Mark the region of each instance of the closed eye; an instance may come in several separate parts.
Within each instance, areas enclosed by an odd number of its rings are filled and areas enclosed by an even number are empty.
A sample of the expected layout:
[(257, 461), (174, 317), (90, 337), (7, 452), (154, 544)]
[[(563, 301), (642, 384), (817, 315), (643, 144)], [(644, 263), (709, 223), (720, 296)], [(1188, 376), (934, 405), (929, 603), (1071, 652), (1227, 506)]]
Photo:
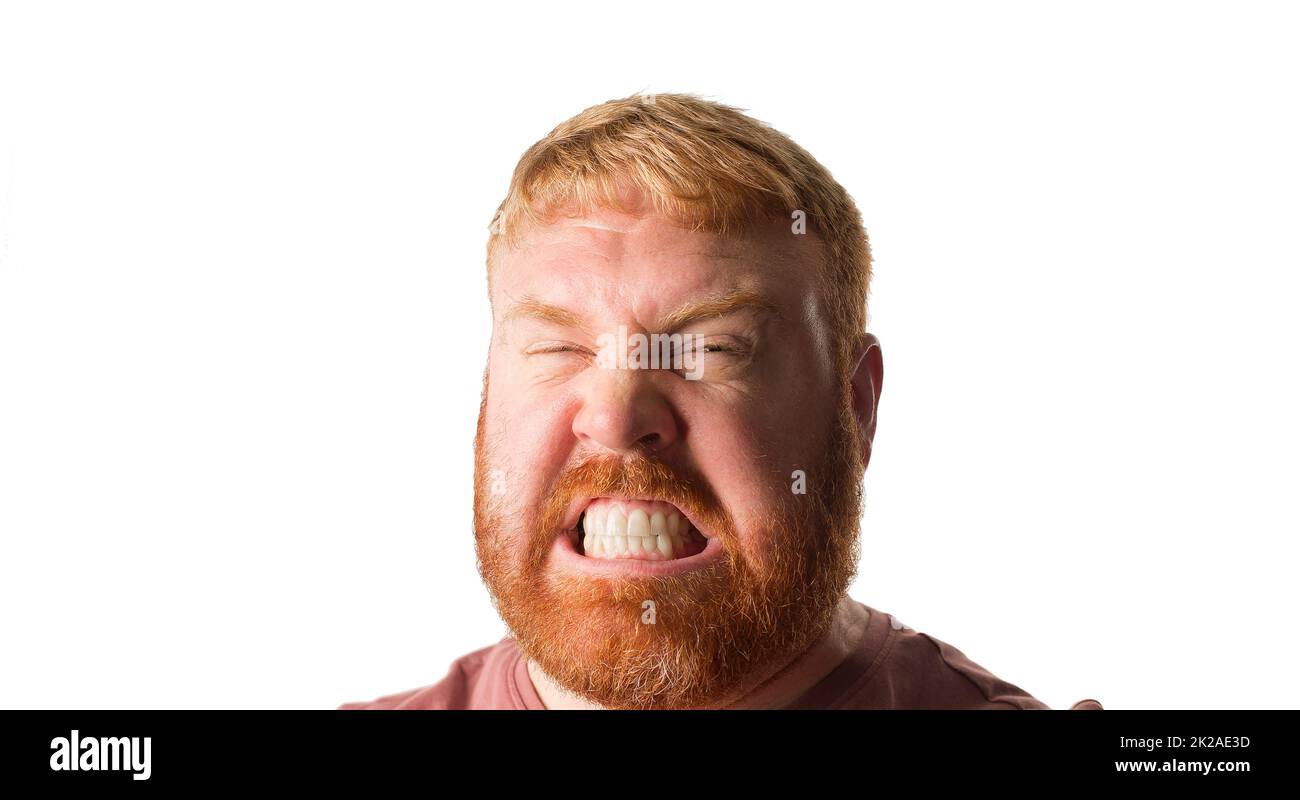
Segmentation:
[(746, 343), (736, 337), (728, 336), (723, 338), (714, 338), (710, 341), (705, 341), (694, 344), (688, 344), (682, 349), (702, 353), (742, 354), (748, 351)]
[(556, 342), (547, 342), (533, 345), (525, 350), (525, 355), (534, 355), (556, 353), (578, 353), (592, 356), (592, 352), (587, 348), (570, 343)]

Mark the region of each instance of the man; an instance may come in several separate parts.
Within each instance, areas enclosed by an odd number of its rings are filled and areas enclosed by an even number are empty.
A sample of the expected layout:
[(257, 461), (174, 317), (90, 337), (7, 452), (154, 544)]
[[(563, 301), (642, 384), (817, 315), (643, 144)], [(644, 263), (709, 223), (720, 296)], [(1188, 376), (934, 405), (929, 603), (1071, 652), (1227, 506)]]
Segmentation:
[[(492, 225), (487, 257), (493, 329), (475, 444), (475, 534), (478, 569), (511, 636), (458, 659), (439, 683), (342, 708), (692, 709), (715, 708), (1047, 708), (1015, 685), (1000, 680), (952, 647), (846, 595), (857, 566), (862, 479), (870, 457), (883, 376), (880, 344), (864, 327), (872, 258), (860, 214), (848, 194), (815, 159), (789, 138), (733, 108), (686, 95), (663, 94), (604, 102), (563, 123), (523, 155)], [(1073, 708), (1101, 708), (1090, 699)]]

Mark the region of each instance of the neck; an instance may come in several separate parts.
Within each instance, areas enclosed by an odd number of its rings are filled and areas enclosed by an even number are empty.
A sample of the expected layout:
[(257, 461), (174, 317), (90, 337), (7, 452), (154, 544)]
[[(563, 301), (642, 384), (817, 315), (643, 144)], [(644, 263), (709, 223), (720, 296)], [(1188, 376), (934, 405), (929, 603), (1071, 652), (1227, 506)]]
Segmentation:
[[(753, 687), (731, 702), (724, 702), (720, 707), (730, 709), (780, 708), (795, 700), (822, 680), (852, 652), (861, 646), (867, 627), (868, 612), (846, 594), (835, 609), (829, 628), (812, 646), (780, 666), (770, 669), (749, 683)], [(532, 660), (528, 659), (527, 666), (530, 677), (539, 697), (547, 708), (553, 710), (598, 709), (602, 707), (561, 687), (548, 677)]]

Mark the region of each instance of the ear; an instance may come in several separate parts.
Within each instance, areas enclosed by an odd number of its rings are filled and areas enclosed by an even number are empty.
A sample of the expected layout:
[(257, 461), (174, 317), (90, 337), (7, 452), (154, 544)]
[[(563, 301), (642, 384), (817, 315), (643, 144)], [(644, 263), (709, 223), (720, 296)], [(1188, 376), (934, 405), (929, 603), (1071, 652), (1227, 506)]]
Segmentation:
[(854, 352), (854, 368), (851, 378), (853, 407), (859, 426), (862, 465), (864, 470), (869, 463), (877, 422), (878, 410), (883, 378), (883, 362), (879, 340), (871, 333), (862, 333), (857, 339)]

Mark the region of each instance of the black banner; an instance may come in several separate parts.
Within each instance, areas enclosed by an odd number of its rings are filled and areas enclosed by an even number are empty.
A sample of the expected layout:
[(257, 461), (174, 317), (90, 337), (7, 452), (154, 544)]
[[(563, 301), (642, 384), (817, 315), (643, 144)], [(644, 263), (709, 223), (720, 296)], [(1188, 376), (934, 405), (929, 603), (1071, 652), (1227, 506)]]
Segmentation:
[(691, 775), (726, 784), (736, 780), (827, 775), (837, 780), (874, 779), (872, 772), (966, 782), (1046, 780), (1155, 787), (1186, 782), (1226, 789), (1264, 776), (1285, 779), (1296, 746), (1292, 711), (1032, 711), (1015, 713), (956, 711), (499, 712), (489, 711), (58, 711), (0, 711), (0, 763), (6, 780), (52, 787), (143, 789), (148, 786), (234, 788), (249, 786), (340, 787), (491, 785), (567, 780), (587, 783), (594, 774), (620, 775), (642, 783)]

